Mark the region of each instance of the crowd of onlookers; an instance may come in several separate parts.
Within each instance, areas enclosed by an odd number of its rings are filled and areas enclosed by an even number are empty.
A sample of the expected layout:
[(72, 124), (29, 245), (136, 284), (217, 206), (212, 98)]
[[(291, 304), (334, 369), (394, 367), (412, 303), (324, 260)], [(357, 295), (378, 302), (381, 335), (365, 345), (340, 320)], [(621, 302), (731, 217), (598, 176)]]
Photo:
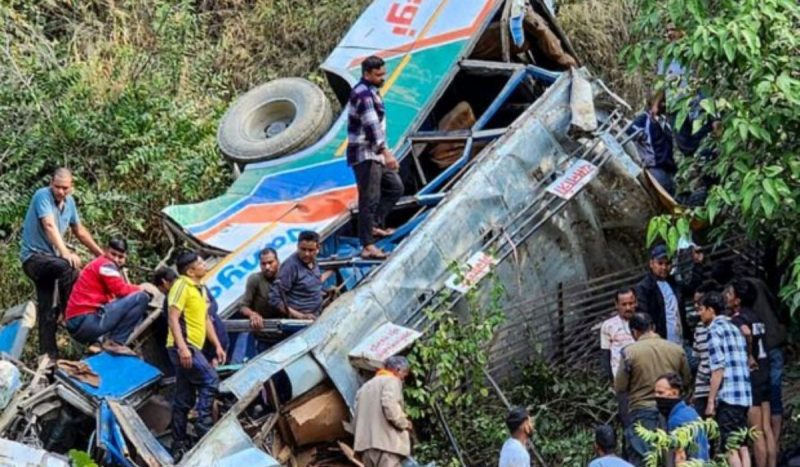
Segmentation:
[[(711, 265), (700, 247), (691, 243), (687, 249), (689, 264), (680, 281), (676, 280), (666, 246), (660, 245), (651, 249), (648, 273), (635, 285), (617, 290), (614, 300), (616, 314), (602, 323), (600, 330), (601, 365), (605, 376), (616, 393), (624, 441), (618, 450), (614, 428), (604, 425), (596, 428), (595, 447), (598, 457), (590, 463), (590, 467), (642, 465), (652, 446), (637, 434), (637, 425), (652, 431), (661, 427), (669, 432), (691, 423), (709, 419), (716, 420), (720, 436), (714, 441), (704, 425), (699, 423), (689, 446), (669, 451), (667, 465), (675, 465), (687, 460), (709, 460), (716, 454), (723, 454), (732, 467), (747, 466), (776, 467), (783, 411), (781, 388), (783, 373), (783, 346), (787, 330), (778, 318), (777, 303), (764, 281), (748, 274), (741, 265), (725, 259)], [(508, 416), (507, 423), (512, 436), (503, 446), (500, 456), (500, 467), (531, 465), (526, 445), (534, 428), (525, 409), (513, 409)], [(746, 436), (748, 429), (755, 430), (756, 436)]]

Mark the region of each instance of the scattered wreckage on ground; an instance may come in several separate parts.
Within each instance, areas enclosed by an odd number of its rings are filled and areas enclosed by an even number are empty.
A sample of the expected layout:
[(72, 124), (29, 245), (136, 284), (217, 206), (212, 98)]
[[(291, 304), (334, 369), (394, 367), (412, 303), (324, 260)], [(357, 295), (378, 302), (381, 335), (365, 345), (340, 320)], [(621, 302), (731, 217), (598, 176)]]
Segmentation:
[[(214, 427), (182, 459), (179, 465), (346, 465), (358, 462), (351, 450), (348, 426), (357, 390), (385, 357), (407, 350), (428, 328), (426, 308), (462, 311), (465, 291), (488, 288), (481, 280), (491, 271), (506, 284), (508, 305), (556, 292), (564, 285), (635, 266), (648, 217), (658, 209), (656, 190), (639, 165), (623, 113), (626, 104), (577, 65), (568, 42), (540, 0), (525, 5), (525, 42), (518, 46), (506, 35), (513, 1), (376, 1), (368, 7), (322, 67), (341, 103), (358, 77), (360, 60), (378, 50), (387, 62), (388, 80), (382, 91), (388, 114), (388, 140), (398, 156), (407, 192), (388, 219), (398, 230), (377, 245), (392, 254), (387, 261), (361, 260), (354, 227), (355, 183), (342, 155), (346, 138), (346, 111), (330, 127), (330, 105), (312, 84), (299, 80), (281, 80), (248, 93), (233, 105), (220, 126), (220, 147), (242, 173), (223, 196), (200, 204), (168, 207), (163, 213), (168, 233), (199, 249), (215, 263), (206, 280), (230, 331), (246, 341), (246, 325), (233, 318), (247, 275), (258, 269), (257, 252), (266, 245), (276, 248), (283, 259), (292, 252), (299, 230), (314, 229), (323, 237), (320, 268), (335, 271), (327, 286), (339, 291), (313, 326), (291, 320), (270, 320), (264, 334), (281, 341), (257, 356), (242, 346), (232, 362), (219, 368), (221, 383)], [(151, 313), (128, 341), (145, 359), (101, 353), (72, 363), (41, 361), (35, 370), (16, 362), (17, 383), (0, 417), (0, 439), (13, 461), (36, 457), (60, 466), (57, 454), (79, 448), (106, 465), (170, 465), (169, 438), (171, 371), (159, 329), (160, 301), (154, 300)], [(0, 330), (0, 347), (13, 359), (19, 356), (36, 311), (29, 303), (5, 313)], [(504, 329), (504, 338), (526, 339), (519, 329)], [(538, 332), (557, 333), (556, 324), (539, 326)], [(585, 316), (560, 316), (560, 324)]]

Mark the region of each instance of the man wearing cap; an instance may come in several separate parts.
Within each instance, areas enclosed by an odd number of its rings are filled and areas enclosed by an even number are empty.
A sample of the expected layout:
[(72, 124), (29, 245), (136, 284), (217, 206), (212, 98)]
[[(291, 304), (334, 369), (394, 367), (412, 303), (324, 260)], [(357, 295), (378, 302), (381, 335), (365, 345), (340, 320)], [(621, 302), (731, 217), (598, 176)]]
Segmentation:
[(90, 262), (81, 272), (74, 286), (65, 311), (66, 328), (73, 338), (85, 344), (93, 344), (102, 338), (102, 348), (109, 352), (128, 355), (136, 355), (124, 345), (135, 327), (144, 319), (150, 300), (155, 293), (154, 286), (147, 284), (137, 286), (128, 283), (120, 270), (121, 265), (125, 262), (127, 251), (127, 242), (119, 237), (110, 240), (103, 255)]
[(168, 297), (168, 322), (167, 351), (176, 373), (175, 390), (171, 423), (173, 443), (172, 452), (177, 463), (189, 447), (186, 433), (188, 413), (194, 407), (197, 412), (196, 433), (200, 438), (210, 429), (213, 423), (211, 412), (213, 399), (217, 391), (219, 380), (216, 372), (202, 352), (207, 339), (214, 345), (217, 362), (226, 362), (226, 354), (218, 339), (208, 311), (209, 302), (206, 288), (200, 283), (207, 270), (205, 263), (196, 252), (188, 251), (178, 255), (176, 263), (180, 276), (171, 287)]
[(501, 467), (530, 467), (531, 463), (529, 454), (527, 448), (527, 444), (532, 436), (534, 431), (533, 422), (526, 408), (522, 407), (517, 407), (510, 410), (506, 419), (506, 424), (510, 432), (510, 436), (504, 443), (501, 449), (498, 466)]
[(354, 441), (354, 450), (360, 454), (365, 467), (399, 467), (404, 459), (412, 454), (409, 433), (412, 429), (412, 425), (404, 410), (403, 382), (409, 373), (409, 364), (406, 358), (401, 356), (392, 356), (385, 361), (384, 368), (380, 369), (373, 378), (364, 384), (357, 392), (355, 405), (353, 425), (355, 426)]
[(635, 287), (638, 306), (639, 311), (649, 314), (653, 321), (657, 333), (662, 337), (682, 346), (684, 337), (690, 341), (690, 331), (687, 323), (680, 291), (670, 273), (671, 265), (666, 246), (658, 245), (651, 250), (649, 266), (650, 271)]

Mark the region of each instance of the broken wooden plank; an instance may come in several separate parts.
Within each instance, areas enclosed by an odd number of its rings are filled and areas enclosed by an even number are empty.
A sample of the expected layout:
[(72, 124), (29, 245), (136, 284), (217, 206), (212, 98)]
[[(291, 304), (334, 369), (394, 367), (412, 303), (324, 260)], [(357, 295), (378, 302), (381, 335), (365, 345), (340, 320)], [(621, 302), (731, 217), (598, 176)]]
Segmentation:
[(110, 408), (126, 437), (133, 445), (138, 455), (148, 467), (158, 467), (162, 465), (172, 465), (173, 459), (162, 445), (158, 442), (144, 423), (132, 407), (118, 402), (114, 400), (108, 400), (109, 408)]
[(256, 446), (260, 446), (264, 445), (267, 437), (270, 432), (275, 426), (278, 420), (279, 416), (277, 412), (270, 415), (260, 428), (258, 433), (253, 437), (253, 441)]
[(352, 463), (358, 467), (364, 467), (364, 464), (358, 459), (354, 450), (348, 445), (341, 441), (337, 441), (337, 443), (340, 448), (345, 455)]
[(506, 0), (501, 16), (501, 23), (500, 32), (502, 56), (503, 61), (510, 62), (510, 48), (509, 37), (510, 33), (509, 28), (509, 23), (511, 12), (512, 0)]

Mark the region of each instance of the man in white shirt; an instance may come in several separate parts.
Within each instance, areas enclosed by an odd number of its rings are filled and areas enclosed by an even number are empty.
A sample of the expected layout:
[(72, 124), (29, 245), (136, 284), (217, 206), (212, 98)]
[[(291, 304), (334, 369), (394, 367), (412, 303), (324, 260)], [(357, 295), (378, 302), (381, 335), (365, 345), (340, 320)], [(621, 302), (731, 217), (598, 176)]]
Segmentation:
[(612, 386), (621, 360), (621, 352), (624, 347), (634, 342), (629, 326), (629, 321), (636, 310), (637, 302), (634, 290), (630, 287), (619, 289), (615, 295), (614, 302), (617, 314), (603, 322), (600, 331), (601, 365)]
[(523, 407), (519, 407), (511, 409), (507, 416), (506, 423), (512, 435), (504, 442), (500, 454), (498, 467), (531, 467), (530, 456), (526, 446), (534, 431), (533, 422), (527, 410)]

